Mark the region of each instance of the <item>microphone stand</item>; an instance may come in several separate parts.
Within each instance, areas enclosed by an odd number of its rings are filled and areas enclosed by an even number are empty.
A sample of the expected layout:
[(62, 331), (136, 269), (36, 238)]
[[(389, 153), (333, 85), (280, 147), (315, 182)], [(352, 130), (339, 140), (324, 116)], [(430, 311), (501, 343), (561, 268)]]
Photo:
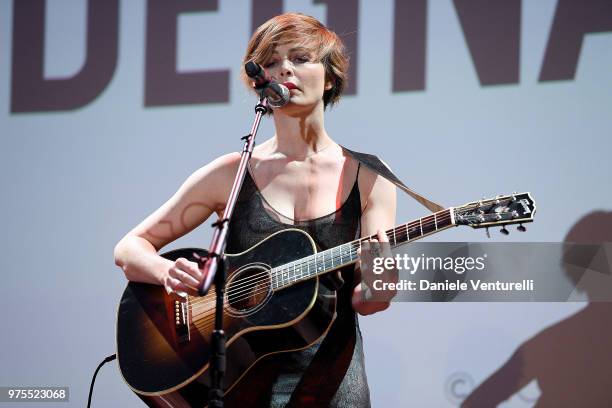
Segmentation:
[(247, 166), (252, 154), (255, 143), (255, 137), (262, 117), (267, 111), (267, 101), (261, 92), (259, 102), (255, 108), (256, 115), (250, 133), (242, 138), (245, 142), (242, 152), (238, 170), (222, 217), (212, 225), (215, 229), (208, 254), (203, 257), (196, 256), (199, 266), (205, 277), (203, 282), (199, 289), (199, 295), (204, 296), (208, 291), (214, 279), (216, 296), (215, 315), (215, 324), (211, 340), (211, 350), (210, 367), (211, 381), (209, 392), (209, 408), (223, 408), (223, 395), (222, 380), (225, 373), (226, 363), (226, 340), (223, 328), (223, 308), (227, 267), (225, 251), (230, 221), (247, 170)]

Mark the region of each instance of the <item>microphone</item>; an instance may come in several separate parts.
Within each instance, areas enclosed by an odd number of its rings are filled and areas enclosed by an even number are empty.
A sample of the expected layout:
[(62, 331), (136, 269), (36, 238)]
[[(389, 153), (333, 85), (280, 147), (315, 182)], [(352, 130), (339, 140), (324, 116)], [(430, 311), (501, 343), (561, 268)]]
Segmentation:
[(274, 108), (279, 108), (287, 104), (290, 98), (290, 93), (287, 87), (272, 80), (266, 77), (264, 69), (258, 64), (250, 60), (245, 66), (245, 72), (255, 83), (255, 89), (259, 90), (262, 95), (266, 97), (270, 106)]

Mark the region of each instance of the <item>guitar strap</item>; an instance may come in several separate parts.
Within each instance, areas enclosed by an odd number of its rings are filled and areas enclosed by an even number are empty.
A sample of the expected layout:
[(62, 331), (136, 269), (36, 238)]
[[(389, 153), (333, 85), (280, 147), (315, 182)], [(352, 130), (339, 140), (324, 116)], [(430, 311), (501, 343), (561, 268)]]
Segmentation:
[[(333, 398), (349, 367), (353, 358), (354, 349), (356, 340), (355, 335), (355, 316), (339, 316), (346, 312), (340, 309), (336, 320), (320, 345), (319, 349), (294, 390), (286, 408), (295, 408), (316, 407), (327, 406)], [(394, 174), (384, 162), (374, 155), (356, 152), (341, 146), (347, 154), (377, 174), (388, 180), (428, 209), (433, 212), (442, 211), (443, 207), (410, 189)], [(325, 356), (335, 356), (336, 360), (333, 370), (329, 371)], [(353, 335), (343, 342), (337, 340), (345, 337), (339, 334), (353, 331)]]
[(445, 209), (442, 206), (428, 199), (407, 187), (390, 169), (384, 162), (374, 155), (352, 151), (341, 145), (342, 149), (349, 155), (374, 172), (380, 175), (394, 184), (432, 212), (437, 212)]

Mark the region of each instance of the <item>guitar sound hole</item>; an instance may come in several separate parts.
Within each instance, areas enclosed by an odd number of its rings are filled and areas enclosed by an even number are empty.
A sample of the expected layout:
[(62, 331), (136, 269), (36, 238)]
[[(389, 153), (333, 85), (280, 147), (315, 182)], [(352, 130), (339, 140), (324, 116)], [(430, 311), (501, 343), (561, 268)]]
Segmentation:
[(232, 314), (239, 315), (243, 315), (255, 312), (265, 305), (266, 302), (272, 293), (271, 288), (271, 279), (268, 268), (259, 265), (255, 266), (249, 266), (234, 273), (228, 282), (226, 289), (227, 302)]

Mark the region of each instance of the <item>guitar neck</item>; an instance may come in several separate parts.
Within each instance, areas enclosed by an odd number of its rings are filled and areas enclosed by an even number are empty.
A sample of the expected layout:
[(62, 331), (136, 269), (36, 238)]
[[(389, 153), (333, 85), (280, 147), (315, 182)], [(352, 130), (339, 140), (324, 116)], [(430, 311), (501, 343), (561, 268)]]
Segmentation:
[[(272, 269), (272, 286), (273, 290), (285, 288), (294, 284), (338, 269), (344, 266), (356, 263), (358, 259), (358, 251), (365, 242), (376, 239), (376, 235), (372, 235), (334, 247), (277, 267)], [(398, 226), (389, 230), (385, 231), (391, 248), (397, 247), (456, 225), (455, 220), (454, 210), (452, 207)]]

